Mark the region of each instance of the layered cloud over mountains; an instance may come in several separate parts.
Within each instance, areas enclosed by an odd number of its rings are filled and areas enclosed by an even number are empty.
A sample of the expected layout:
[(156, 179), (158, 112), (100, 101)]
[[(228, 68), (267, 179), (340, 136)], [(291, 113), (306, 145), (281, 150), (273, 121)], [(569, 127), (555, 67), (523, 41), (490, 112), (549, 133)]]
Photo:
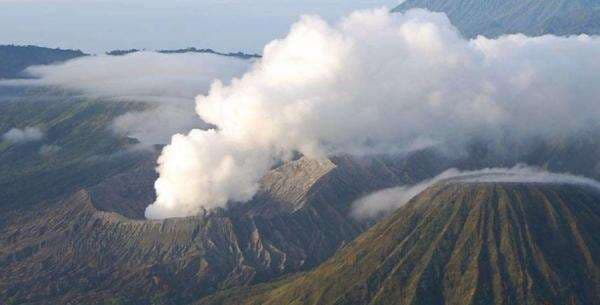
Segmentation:
[(215, 80), (208, 94), (196, 97), (196, 112), (201, 120), (215, 125), (216, 129), (204, 130), (196, 129), (187, 134), (175, 135), (158, 160), (160, 177), (156, 182), (157, 201), (145, 211), (148, 218), (161, 218), (194, 215), (204, 208), (225, 207), (229, 201), (249, 201), (257, 190), (259, 178), (279, 160), (288, 158), (296, 152), (315, 158), (344, 153), (353, 154), (386, 153), (408, 151), (431, 145), (450, 148), (448, 153), (459, 153), (462, 145), (476, 138), (525, 143), (527, 139), (566, 136), (593, 123), (600, 114), (598, 105), (600, 70), (600, 38), (584, 36), (561, 37), (547, 36), (532, 38), (521, 35), (504, 36), (497, 39), (478, 38), (466, 41), (443, 15), (415, 9), (403, 14), (390, 14), (384, 9), (356, 12), (332, 26), (316, 16), (306, 16), (293, 26), (285, 38), (271, 42), (265, 47), (262, 58), (247, 73), (227, 84)]
[(381, 190), (360, 198), (352, 204), (352, 209), (351, 214), (358, 219), (370, 219), (379, 217), (390, 213), (407, 203), (413, 198), (426, 189), (433, 185), (444, 181), (453, 182), (459, 181), (469, 183), (477, 182), (486, 183), (506, 183), (504, 182), (523, 183), (566, 184), (584, 186), (600, 190), (600, 183), (592, 179), (587, 178), (564, 173), (550, 173), (538, 167), (527, 166), (522, 163), (511, 168), (489, 168), (471, 171), (461, 171), (457, 169), (449, 169), (431, 179), (426, 180), (414, 185), (406, 186), (400, 186)]
[(2, 81), (3, 84), (50, 86), (66, 89), (89, 97), (118, 102), (143, 102), (151, 104), (148, 110), (136, 112), (130, 112), (116, 119), (113, 125), (115, 131), (138, 139), (143, 144), (165, 144), (169, 142), (171, 135), (180, 132), (186, 132), (193, 128), (204, 128), (208, 126), (198, 119), (194, 112), (194, 97), (198, 94), (207, 92), (213, 80), (219, 79), (225, 82), (244, 73), (253, 62), (248, 60), (211, 54), (197, 53), (167, 54), (155, 52), (137, 52), (120, 56), (111, 56), (105, 55), (81, 57), (58, 64), (29, 67), (25, 72), (35, 79)]

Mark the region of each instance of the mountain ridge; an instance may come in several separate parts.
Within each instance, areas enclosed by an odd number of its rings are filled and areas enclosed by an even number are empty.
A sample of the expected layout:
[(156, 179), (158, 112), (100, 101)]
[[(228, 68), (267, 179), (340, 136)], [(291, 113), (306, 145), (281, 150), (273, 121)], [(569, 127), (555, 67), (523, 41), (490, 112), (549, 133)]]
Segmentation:
[(451, 22), (467, 37), (474, 37), (478, 35), (483, 35), (491, 38), (506, 34), (521, 33), (532, 36), (551, 34), (564, 36), (583, 34), (596, 35), (600, 34), (600, 1), (594, 0), (580, 0), (576, 1), (564, 0), (546, 0), (542, 1), (530, 0), (522, 1), (512, 0), (508, 1), (494, 0), (490, 1), (474, 0), (407, 0), (393, 9), (392, 12), (402, 12), (414, 8), (422, 8), (437, 12), (446, 13)]
[(89, 55), (79, 50), (72, 50), (56, 48), (55, 49), (30, 45), (25, 46), (7, 45), (0, 45), (0, 79), (20, 78), (24, 78), (27, 76), (22, 75), (23, 70), (32, 65), (45, 65), (64, 61)]
[[(262, 188), (251, 202), (211, 211), (192, 217), (161, 220), (143, 220), (143, 209), (148, 203), (155, 175), (151, 170), (138, 168), (108, 179), (94, 187), (81, 190), (61, 202), (43, 205), (36, 213), (13, 213), (0, 228), (0, 265), (4, 271), (0, 276), (0, 298), (12, 298), (28, 304), (84, 303), (99, 304), (109, 296), (149, 302), (154, 297), (185, 303), (220, 290), (262, 282), (293, 272), (306, 270), (325, 260), (341, 246), (349, 242), (366, 228), (366, 224), (354, 220), (347, 212), (353, 200), (376, 189), (393, 185), (412, 177), (415, 181), (430, 171), (402, 167), (412, 163), (390, 163), (341, 157), (333, 160), (312, 160), (303, 158), (282, 164), (265, 177)], [(43, 283), (62, 283), (72, 288), (49, 286)], [(136, 180), (135, 186), (122, 184)], [(296, 175), (285, 175), (292, 170)]]
[(347, 305), (376, 304), (447, 304), (451, 305), (484, 304), (583, 304), (599, 305), (600, 299), (600, 241), (595, 233), (600, 229), (600, 190), (569, 184), (501, 182), (455, 182), (449, 181), (436, 184), (415, 197), (405, 206), (358, 237), (313, 271), (283, 280), (277, 283), (219, 293), (195, 303), (204, 305), (219, 304), (291, 304)]
[[(0, 45), (0, 79), (17, 79), (30, 78), (30, 76), (23, 74), (24, 70), (31, 66), (56, 64), (81, 57), (90, 56), (98, 56), (94, 54), (89, 54), (79, 50), (43, 47), (32, 45)], [(261, 58), (261, 54), (251, 54), (240, 51), (236, 52), (222, 52), (207, 48), (200, 49), (193, 47), (182, 49), (173, 49), (155, 50), (154, 52), (165, 54), (174, 54), (197, 53), (237, 58), (245, 60)], [(128, 50), (114, 50), (106, 52), (105, 55), (110, 56), (121, 56), (146, 50), (130, 49)]]

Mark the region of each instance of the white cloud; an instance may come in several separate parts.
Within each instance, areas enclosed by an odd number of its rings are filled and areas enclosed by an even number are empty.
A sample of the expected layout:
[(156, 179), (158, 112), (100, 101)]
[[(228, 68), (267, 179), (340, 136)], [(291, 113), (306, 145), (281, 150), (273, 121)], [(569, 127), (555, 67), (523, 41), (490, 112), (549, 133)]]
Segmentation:
[(29, 82), (41, 85), (58, 86), (102, 97), (160, 102), (168, 98), (191, 99), (200, 92), (205, 92), (215, 78), (227, 80), (244, 72), (248, 66), (248, 61), (236, 58), (200, 53), (165, 54), (153, 52), (136, 52), (121, 56), (112, 56), (104, 55), (84, 57), (68, 61), (62, 64), (29, 67), (26, 71), (30, 75), (40, 78)]
[(380, 190), (359, 199), (352, 204), (351, 215), (360, 220), (377, 218), (390, 213), (407, 203), (413, 198), (427, 188), (441, 181), (456, 182), (460, 181), (465, 182), (508, 182), (531, 183), (552, 183), (582, 185), (600, 189), (600, 183), (594, 180), (579, 176), (569, 174), (557, 173), (550, 173), (540, 168), (523, 165), (518, 165), (512, 168), (490, 168), (473, 171), (460, 171), (456, 169), (450, 169), (433, 178), (414, 185), (396, 187)]
[(271, 42), (265, 47), (262, 59), (248, 72), (228, 85), (215, 81), (207, 95), (197, 96), (196, 112), (202, 120), (217, 125), (218, 129), (209, 131), (195, 130), (188, 134), (175, 136), (158, 161), (160, 177), (156, 182), (157, 201), (146, 210), (146, 217), (153, 218), (193, 215), (203, 208), (224, 207), (230, 201), (246, 201), (253, 196), (260, 178), (277, 160), (286, 158), (296, 151), (313, 158), (342, 153), (361, 154), (408, 150), (425, 142), (461, 148), (462, 144), (477, 137), (526, 143), (528, 138), (566, 135), (595, 121), (600, 115), (598, 104), (600, 71), (600, 37), (577, 36), (565, 38), (548, 36), (531, 38), (520, 35), (507, 36), (494, 40), (481, 37), (471, 41), (463, 39), (444, 15), (420, 10), (390, 15), (386, 9), (355, 12), (334, 27), (315, 16), (304, 17), (292, 27), (287, 37)]
[(429, 186), (430, 182), (425, 182), (414, 186), (403, 186), (385, 189), (375, 192), (364, 197), (353, 203), (351, 212), (352, 216), (360, 220), (377, 218), (383, 216), (405, 204), (411, 199)]
[(117, 119), (112, 126), (115, 131), (135, 137), (143, 143), (148, 145), (168, 143), (171, 135), (180, 132), (186, 132), (193, 128), (202, 128), (206, 126), (194, 114), (194, 97), (199, 93), (206, 93), (213, 79), (220, 79), (227, 82), (233, 77), (242, 74), (251, 65), (251, 61), (230, 57), (199, 53), (167, 54), (152, 52), (137, 52), (121, 56), (110, 56), (106, 55), (83, 57), (55, 65), (36, 66), (28, 68), (26, 72), (38, 79), (1, 81), (5, 84), (20, 84), (58, 87), (79, 92), (88, 96), (116, 102), (125, 101), (137, 101), (146, 102), (154, 105), (151, 109), (141, 112), (131, 112)]
[(23, 129), (15, 128), (10, 129), (10, 130), (2, 135), (2, 139), (14, 143), (20, 143), (38, 141), (44, 137), (44, 133), (37, 127), (28, 126)]
[(186, 101), (182, 103), (170, 104), (165, 103), (153, 106), (145, 111), (129, 112), (116, 118), (110, 126), (115, 133), (129, 136), (138, 140), (145, 146), (155, 144), (162, 144), (169, 143), (172, 135), (179, 133), (187, 132), (195, 128), (205, 129), (209, 126), (198, 119), (193, 110), (193, 103)]

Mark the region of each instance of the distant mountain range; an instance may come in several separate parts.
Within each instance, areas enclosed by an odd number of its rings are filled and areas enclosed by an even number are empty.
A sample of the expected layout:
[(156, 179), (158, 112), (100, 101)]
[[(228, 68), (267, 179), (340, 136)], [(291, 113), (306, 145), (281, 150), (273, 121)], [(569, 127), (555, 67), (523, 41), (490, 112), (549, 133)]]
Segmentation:
[(396, 12), (400, 12), (415, 8), (424, 8), (433, 11), (446, 13), (453, 24), (467, 37), (482, 35), (490, 37), (496, 37), (503, 34), (522, 33), (532, 36), (551, 34), (559, 35), (600, 34), (600, 0), (462, 0), (407, 0), (392, 10)]
[[(474, 37), (478, 35), (484, 35), (490, 37), (496, 37), (503, 34), (522, 33), (533, 36), (548, 34), (561, 35), (569, 35), (586, 34), (595, 35), (600, 34), (600, 0), (485, 0), (407, 0), (395, 8), (392, 12), (401, 12), (414, 8), (423, 8), (433, 11), (446, 13), (453, 24), (467, 37)], [(33, 65), (42, 65), (69, 60), (78, 57), (89, 55), (79, 50), (56, 49), (34, 46), (0, 45), (0, 78), (21, 78), (25, 77), (21, 72), (27, 67)], [(204, 53), (248, 59), (253, 58), (258, 58), (262, 55), (239, 52), (219, 52), (209, 48), (202, 49), (190, 48), (171, 50), (157, 50), (161, 53)], [(131, 49), (127, 50), (115, 50), (107, 52), (108, 55), (123, 55), (144, 50)]]
[[(54, 48), (49, 48), (29, 45), (27, 46), (5, 45), (0, 45), (0, 79), (26, 78), (27, 76), (22, 73), (27, 67), (35, 65), (44, 65), (62, 62), (79, 57), (92, 55), (78, 50), (74, 50)], [(245, 59), (260, 58), (260, 54), (251, 54), (240, 52), (230, 52), (226, 53), (220, 52), (210, 49), (198, 49), (190, 46), (190, 48), (170, 50), (159, 50), (155, 52), (167, 54), (182, 53), (201, 53)], [(131, 49), (129, 50), (115, 50), (106, 52), (107, 55), (118, 56), (142, 51), (146, 50)]]
[[(467, 37), (473, 37), (480, 35), (495, 37), (505, 34), (520, 33), (534, 36), (547, 34), (562, 35), (572, 35), (583, 34), (596, 35), (600, 34), (600, 0), (452, 0), (407, 0), (393, 9), (393, 12), (401, 12), (414, 8), (424, 8), (432, 11), (446, 13), (453, 24)], [(19, 78), (26, 77), (20, 73), (27, 67), (33, 65), (41, 65), (64, 61), (78, 57), (89, 55), (79, 50), (56, 49), (34, 46), (0, 45), (0, 78)], [(260, 55), (241, 52), (220, 52), (209, 48), (201, 49), (191, 47), (183, 49), (156, 51), (163, 53), (204, 53), (248, 59), (261, 57)], [(137, 49), (115, 50), (107, 52), (108, 55), (123, 55), (135, 52), (142, 51)]]
[[(222, 56), (235, 57), (244, 59), (259, 58), (262, 56), (258, 54), (251, 54), (240, 52), (229, 52), (227, 53), (219, 52), (209, 48), (207, 49), (198, 49), (194, 47), (190, 47), (190, 48), (170, 50), (159, 50), (155, 52), (166, 54), (196, 53), (200, 53), (213, 54)], [(130, 49), (128, 50), (115, 50), (107, 52), (106, 54), (115, 56), (124, 55), (137, 52), (144, 51), (146, 50)]]

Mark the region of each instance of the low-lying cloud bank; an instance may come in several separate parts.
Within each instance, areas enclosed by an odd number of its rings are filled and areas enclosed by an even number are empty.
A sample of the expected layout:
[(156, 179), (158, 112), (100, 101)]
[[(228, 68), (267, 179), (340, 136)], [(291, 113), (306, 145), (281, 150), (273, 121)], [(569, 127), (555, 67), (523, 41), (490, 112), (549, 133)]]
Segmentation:
[(2, 139), (14, 143), (23, 143), (27, 142), (40, 141), (44, 137), (44, 133), (42, 132), (40, 128), (36, 127), (28, 126), (23, 129), (15, 128), (10, 129), (10, 130), (2, 135)]
[(28, 83), (49, 86), (56, 86), (81, 92), (95, 96), (113, 98), (127, 98), (144, 101), (159, 102), (163, 99), (193, 99), (199, 92), (206, 92), (214, 79), (221, 79), (228, 80), (242, 73), (247, 69), (248, 61), (235, 58), (202, 53), (165, 54), (156, 52), (147, 52), (143, 51), (119, 56), (104, 55), (81, 57), (61, 64), (53, 65), (34, 66), (27, 69), (26, 73), (38, 79), (27, 80)]
[(145, 144), (167, 144), (172, 135), (179, 132), (187, 132), (193, 128), (204, 128), (208, 127), (194, 114), (194, 98), (198, 93), (207, 93), (211, 83), (217, 78), (227, 83), (231, 78), (241, 75), (248, 69), (252, 62), (248, 60), (203, 53), (164, 54), (155, 52), (136, 52), (121, 56), (113, 56), (105, 55), (82, 57), (59, 64), (29, 67), (25, 72), (36, 79), (1, 81), (5, 84), (48, 86), (58, 87), (80, 93), (93, 98), (99, 98), (117, 102), (122, 101), (138, 101), (150, 103), (152, 107), (146, 111), (128, 113), (116, 120), (112, 127), (116, 131), (136, 138)]
[(473, 171), (460, 171), (456, 169), (450, 169), (433, 178), (411, 186), (402, 186), (385, 189), (375, 192), (359, 199), (352, 204), (351, 215), (356, 218), (361, 220), (378, 218), (387, 215), (410, 201), (414, 197), (429, 187), (441, 181), (486, 182), (505, 182), (528, 183), (552, 183), (582, 185), (600, 189), (600, 183), (592, 179), (569, 174), (555, 173), (548, 172), (538, 167), (534, 167), (523, 165), (518, 165), (512, 168), (490, 168)]
[(342, 153), (357, 154), (384, 153), (409, 150), (421, 143), (436, 143), (456, 151), (466, 142), (478, 138), (526, 143), (529, 138), (544, 138), (568, 135), (595, 122), (600, 115), (598, 104), (600, 71), (600, 38), (584, 36), (562, 37), (545, 36), (532, 38), (521, 35), (506, 36), (496, 39), (464, 40), (443, 14), (417, 10), (391, 15), (384, 9), (355, 12), (334, 26), (315, 16), (306, 16), (292, 27), (287, 37), (269, 43), (264, 49), (263, 58), (244, 75), (227, 85), (218, 81), (213, 83), (208, 94), (197, 97), (196, 112), (203, 121), (218, 126), (212, 130), (193, 130), (189, 133), (175, 135), (158, 160), (160, 178), (156, 181), (157, 201), (146, 209), (147, 218), (161, 218), (194, 215), (203, 208), (225, 207), (229, 201), (247, 202), (256, 193), (259, 180), (275, 162), (299, 152), (310, 157), (319, 157)]

